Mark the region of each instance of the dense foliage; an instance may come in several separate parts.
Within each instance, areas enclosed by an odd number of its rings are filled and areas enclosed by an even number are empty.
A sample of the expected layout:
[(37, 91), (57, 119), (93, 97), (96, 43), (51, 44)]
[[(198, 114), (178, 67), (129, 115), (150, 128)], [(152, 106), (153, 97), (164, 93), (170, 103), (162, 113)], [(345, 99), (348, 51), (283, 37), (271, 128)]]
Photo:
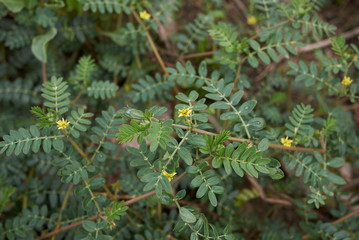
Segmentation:
[(0, 0), (0, 99), (1, 103), (0, 182), (0, 239), (173, 239), (359, 239), (358, 176), (354, 172), (359, 168), (358, 107), (359, 61), (358, 32), (353, 19), (348, 31), (326, 21), (323, 10), (342, 7), (328, 0), (293, 0), (287, 1), (265, 0), (231, 1), (127, 0)]

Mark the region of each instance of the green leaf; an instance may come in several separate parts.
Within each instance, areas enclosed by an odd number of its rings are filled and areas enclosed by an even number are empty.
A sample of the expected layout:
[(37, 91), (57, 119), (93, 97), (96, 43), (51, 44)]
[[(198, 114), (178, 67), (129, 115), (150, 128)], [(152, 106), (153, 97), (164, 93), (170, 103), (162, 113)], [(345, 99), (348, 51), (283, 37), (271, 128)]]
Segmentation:
[(207, 66), (205, 61), (202, 61), (200, 64), (198, 71), (199, 75), (203, 77), (206, 77), (207, 75)]
[(230, 106), (225, 102), (221, 101), (217, 102), (216, 102), (210, 105), (210, 108), (219, 109), (226, 109)]
[(259, 57), (264, 63), (268, 65), (269, 63), (270, 65), (270, 59), (267, 54), (263, 51), (259, 51), (258, 54)]
[(158, 184), (155, 188), (156, 196), (159, 197), (162, 195), (162, 189), (163, 189), (161, 184)]
[(114, 238), (112, 236), (108, 235), (100, 235), (95, 239), (98, 240), (111, 240)]
[(254, 108), (256, 106), (257, 102), (256, 100), (251, 100), (247, 101), (240, 106), (239, 111), (242, 116), (249, 114)]
[(253, 118), (248, 121), (248, 128), (255, 130), (259, 130), (261, 129), (265, 126), (265, 122), (263, 118)]
[(26, 233), (23, 231), (19, 229), (17, 229), (14, 231), (16, 235), (22, 238), (26, 238)]
[(215, 157), (212, 162), (212, 166), (215, 168), (220, 168), (222, 165), (222, 161), (220, 157)]
[(199, 95), (196, 91), (192, 90), (189, 95), (189, 100), (192, 102), (196, 101)]
[(51, 145), (52, 147), (51, 142), (51, 140), (49, 139), (45, 139), (43, 142), (43, 149), (45, 153), (49, 153), (51, 150)]
[(274, 62), (278, 62), (279, 61), (277, 53), (272, 48), (268, 48), (267, 51), (267, 52)]
[(244, 91), (242, 90), (237, 91), (239, 92), (234, 93), (230, 99), (230, 100), (232, 103), (232, 105), (237, 105), (243, 96), (244, 95)]
[(212, 191), (209, 191), (208, 194), (209, 199), (212, 206), (216, 207), (217, 205), (217, 199), (215, 195)]
[(254, 40), (249, 40), (251, 41), (248, 41), (249, 44), (256, 52), (260, 47), (259, 43)]
[(328, 179), (328, 181), (332, 182), (332, 183), (340, 185), (344, 185), (346, 183), (345, 180), (341, 177), (335, 174), (330, 172), (326, 172), (325, 174), (327, 179)]
[(182, 206), (179, 210), (181, 219), (185, 222), (190, 223), (192, 223), (196, 222), (196, 217), (187, 209), (183, 207)]
[(246, 164), (247, 173), (251, 176), (257, 178), (258, 178), (258, 173), (253, 166), (254, 165), (248, 164)]
[(57, 138), (53, 140), (53, 147), (58, 151), (62, 151), (64, 147), (64, 144), (62, 139), (58, 138)]
[(203, 182), (202, 176), (200, 175), (196, 176), (191, 182), (191, 186), (194, 187), (199, 187)]
[(25, 0), (0, 0), (0, 3), (3, 3), (11, 12), (16, 13), (20, 12), (25, 6)]
[(223, 160), (223, 164), (226, 172), (229, 176), (231, 174), (232, 170), (229, 159), (227, 158), (226, 158)]
[(243, 177), (244, 175), (244, 173), (239, 164), (237, 161), (233, 161), (232, 160), (231, 165), (234, 171), (238, 176)]
[(223, 194), (225, 190), (224, 187), (220, 186), (213, 186), (212, 189), (215, 194)]
[(178, 154), (183, 160), (187, 165), (192, 165), (193, 161), (191, 154), (189, 150), (183, 147), (182, 147), (178, 150)]
[(172, 188), (170, 183), (167, 177), (162, 175), (161, 182), (161, 184), (166, 192), (169, 193), (173, 192), (172, 191)]
[(223, 120), (227, 120), (234, 119), (238, 118), (238, 115), (234, 112), (227, 112), (222, 114), (221, 113), (220, 119)]
[(57, 33), (57, 29), (55, 28), (51, 28), (47, 33), (34, 37), (32, 41), (32, 45), (31, 48), (32, 52), (35, 56), (40, 62), (45, 63), (47, 62), (47, 55), (46, 50), (48, 42), (53, 39), (56, 35)]
[(328, 166), (334, 168), (338, 168), (344, 165), (345, 162), (343, 158), (337, 157), (332, 159), (328, 162)]
[(184, 198), (186, 194), (186, 191), (187, 190), (184, 189), (180, 190), (178, 193), (177, 191), (176, 198), (178, 200), (180, 200)]
[(259, 63), (256, 57), (252, 56), (249, 56), (248, 59), (249, 64), (254, 68), (256, 68), (257, 67)]
[(201, 198), (205, 195), (208, 190), (207, 183), (205, 182), (203, 182), (198, 189), (196, 195), (197, 198)]
[(258, 145), (258, 150), (261, 151), (266, 151), (268, 149), (269, 145), (269, 140), (267, 138), (263, 138), (265, 139), (262, 139)]
[(94, 232), (97, 227), (97, 224), (95, 222), (88, 220), (84, 220), (82, 224), (83, 228), (87, 231), (90, 232)]
[(190, 101), (188, 97), (184, 94), (180, 92), (180, 93), (176, 95), (176, 98), (181, 101), (183, 102), (187, 102), (186, 103)]
[(193, 231), (190, 237), (190, 240), (198, 240), (199, 239), (197, 234), (194, 232)]
[(276, 48), (279, 53), (284, 57), (288, 59), (289, 59), (289, 55), (287, 51), (281, 46), (277, 46)]
[(162, 194), (160, 198), (160, 202), (165, 205), (171, 205), (173, 202), (173, 198), (172, 194), (168, 193), (166, 193), (166, 192)]
[(91, 189), (97, 189), (101, 187), (105, 184), (106, 180), (103, 178), (96, 178), (92, 180), (91, 179), (90, 185)]

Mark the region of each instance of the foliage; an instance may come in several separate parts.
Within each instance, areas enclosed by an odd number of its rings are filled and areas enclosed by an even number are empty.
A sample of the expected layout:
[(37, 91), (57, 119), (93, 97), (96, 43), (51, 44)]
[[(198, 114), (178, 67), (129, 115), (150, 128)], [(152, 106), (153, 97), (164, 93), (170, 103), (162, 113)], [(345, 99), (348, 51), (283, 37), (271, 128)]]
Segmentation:
[(346, 22), (345, 29), (337, 29), (323, 12), (339, 3), (322, 0), (296, 0), (286, 1), (264, 0), (248, 0), (248, 12), (243, 12), (241, 1), (115, 0), (56, 0), (48, 1), (0, 0), (0, 97), (2, 114), (0, 118), (0, 239), (192, 239), (359, 239), (357, 195), (355, 191), (358, 163), (358, 91), (359, 47), (352, 33), (336, 36), (352, 25)]

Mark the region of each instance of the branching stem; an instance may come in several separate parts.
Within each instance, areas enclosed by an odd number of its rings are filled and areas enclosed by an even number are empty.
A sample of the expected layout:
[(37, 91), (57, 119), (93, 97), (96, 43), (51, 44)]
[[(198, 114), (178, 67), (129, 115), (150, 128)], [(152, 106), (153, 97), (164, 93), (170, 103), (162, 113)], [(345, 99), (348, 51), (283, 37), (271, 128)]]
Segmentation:
[[(35, 240), (41, 240), (46, 239), (52, 236), (56, 235), (60, 233), (71, 229), (81, 225), (83, 223), (82, 219), (81, 221), (79, 221), (64, 227), (41, 236)], [(152, 191), (147, 193), (133, 199), (129, 200), (124, 203), (124, 206), (127, 206), (142, 200), (148, 197), (155, 195), (155, 191)], [(178, 182), (184, 177), (186, 176), (186, 172), (184, 172), (177, 178), (172, 181), (171, 184), (172, 185), (173, 185)], [(86, 220), (94, 220), (98, 218), (99, 216), (100, 215), (95, 215), (90, 217)], [(100, 216), (104, 214), (102, 211)]]
[[(323, 149), (306, 148), (302, 147), (288, 147), (283, 145), (273, 144), (269, 144), (269, 148), (279, 149), (291, 151), (308, 152), (316, 152), (323, 153), (326, 151)], [(214, 136), (218, 135), (218, 134), (194, 128), (191, 128), (191, 131), (209, 136)], [(243, 139), (239, 138), (230, 137), (226, 140), (234, 142), (242, 142), (240, 143), (246, 142), (254, 144), (253, 143), (253, 142), (247, 139)], [(187, 126), (176, 124), (172, 124), (172, 127), (179, 127), (179, 128), (187, 130), (188, 128)]]

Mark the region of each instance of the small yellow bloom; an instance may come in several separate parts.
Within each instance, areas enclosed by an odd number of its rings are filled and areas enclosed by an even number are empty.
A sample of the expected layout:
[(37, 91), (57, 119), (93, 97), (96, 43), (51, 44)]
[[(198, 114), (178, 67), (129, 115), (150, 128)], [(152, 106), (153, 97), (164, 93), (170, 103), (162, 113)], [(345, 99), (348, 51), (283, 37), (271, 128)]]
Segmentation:
[(290, 147), (293, 141), (294, 140), (288, 139), (288, 135), (286, 138), (281, 138), (281, 143), (285, 146)]
[(146, 20), (148, 20), (151, 16), (151, 14), (150, 14), (145, 10), (141, 12), (140, 13), (140, 18)]
[(247, 18), (247, 23), (250, 25), (255, 25), (257, 22), (257, 20), (255, 16), (251, 16)]
[(170, 173), (169, 173), (166, 171), (164, 171), (163, 175), (167, 177), (167, 178), (171, 183), (171, 181), (176, 174), (176, 172)]
[(183, 108), (180, 110), (179, 111), (179, 117), (184, 117), (182, 116), (186, 117), (189, 117), (191, 115), (192, 111), (193, 110), (189, 107), (187, 108)]
[(350, 85), (353, 81), (350, 77), (346, 76), (345, 75), (341, 83), (346, 86)]
[(67, 127), (70, 123), (70, 122), (66, 120), (65, 121), (63, 117), (62, 120), (60, 120), (56, 122), (58, 126), (58, 129), (66, 129)]

